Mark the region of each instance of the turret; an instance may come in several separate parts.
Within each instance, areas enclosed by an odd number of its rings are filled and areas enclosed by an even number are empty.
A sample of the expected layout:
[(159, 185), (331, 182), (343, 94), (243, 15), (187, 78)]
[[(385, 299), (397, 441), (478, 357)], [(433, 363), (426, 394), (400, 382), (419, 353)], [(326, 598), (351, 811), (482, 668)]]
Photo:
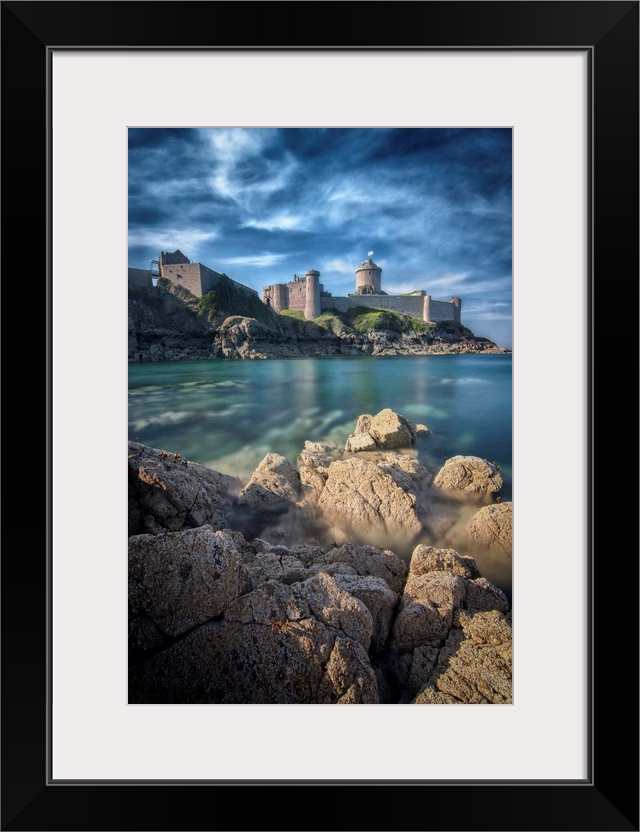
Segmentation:
[(423, 303), (423, 321), (427, 322), (431, 321), (431, 295), (427, 294), (424, 298)]
[(462, 304), (461, 298), (457, 296), (452, 296), (451, 301), (454, 307), (454, 320), (460, 322), (461, 320), (461, 302)]
[(362, 287), (371, 285), (375, 294), (381, 294), (381, 275), (382, 269), (370, 259), (365, 260), (360, 268), (356, 270), (356, 292)]
[(311, 320), (319, 317), (321, 313), (320, 294), (320, 288), (319, 279), (320, 273), (315, 270), (311, 269), (306, 271), (306, 294), (304, 315), (307, 320)]

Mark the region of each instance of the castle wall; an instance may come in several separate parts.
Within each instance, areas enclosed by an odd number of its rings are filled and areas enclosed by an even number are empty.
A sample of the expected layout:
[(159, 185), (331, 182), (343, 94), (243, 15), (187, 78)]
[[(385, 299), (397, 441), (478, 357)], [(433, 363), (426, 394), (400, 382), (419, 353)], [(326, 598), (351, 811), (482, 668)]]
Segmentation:
[(283, 284), (276, 284), (263, 288), (262, 301), (272, 308), (278, 313), (289, 308), (289, 290), (287, 285)]
[(363, 295), (361, 296), (333, 297), (321, 297), (322, 308), (335, 308), (340, 312), (345, 312), (348, 308), (361, 307), (384, 309), (406, 314), (422, 319), (423, 313), (423, 296), (418, 296)]
[(215, 288), (221, 276), (220, 274), (200, 263), (189, 263), (185, 264), (163, 264), (162, 271), (162, 276), (171, 281), (172, 284), (182, 286), (190, 291), (195, 297), (200, 297)]
[(149, 290), (152, 288), (152, 279), (150, 270), (139, 269), (135, 268), (128, 268), (128, 289)]
[(459, 320), (459, 309), (451, 302), (438, 301), (431, 299), (430, 304), (430, 320), (435, 322), (449, 320)]
[(201, 264), (197, 264), (200, 268), (201, 291), (203, 295), (214, 289), (220, 279), (221, 274)]
[(306, 305), (306, 280), (302, 279), (299, 281), (292, 281), (286, 284), (289, 292), (289, 309), (300, 311), (304, 313)]
[(201, 288), (200, 269), (200, 263), (189, 263), (187, 264), (163, 264), (162, 269), (162, 277), (168, 279), (172, 284), (182, 286), (187, 289), (197, 297), (201, 297), (203, 293)]

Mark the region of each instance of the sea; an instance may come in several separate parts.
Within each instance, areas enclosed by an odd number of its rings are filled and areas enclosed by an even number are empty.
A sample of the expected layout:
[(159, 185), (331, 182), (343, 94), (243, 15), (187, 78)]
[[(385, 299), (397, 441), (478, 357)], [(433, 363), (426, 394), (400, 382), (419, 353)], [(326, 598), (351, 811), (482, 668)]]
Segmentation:
[[(219, 360), (130, 363), (128, 376), (129, 394), (128, 411), (129, 439), (170, 452), (246, 481), (267, 452), (279, 453), (294, 463), (306, 440), (343, 447), (359, 415), (390, 408), (415, 423), (426, 424), (432, 433), (417, 445), (419, 459), (435, 474), (449, 456), (474, 454), (499, 465), (504, 482), (500, 497), (503, 502), (512, 498), (512, 356), (508, 354), (367, 357), (363, 356), (336, 356), (257, 360)], [(510, 593), (510, 558), (499, 564), (491, 563), (481, 572)]]

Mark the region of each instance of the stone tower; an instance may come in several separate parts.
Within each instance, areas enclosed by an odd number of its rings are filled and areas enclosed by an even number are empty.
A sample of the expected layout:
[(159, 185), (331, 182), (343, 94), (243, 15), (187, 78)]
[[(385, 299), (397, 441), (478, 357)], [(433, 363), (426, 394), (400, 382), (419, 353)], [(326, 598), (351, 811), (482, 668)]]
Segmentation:
[(361, 267), (356, 270), (356, 292), (362, 287), (368, 285), (373, 286), (374, 293), (381, 294), (381, 275), (382, 269), (374, 263), (371, 259), (367, 259), (363, 263)]
[(461, 298), (457, 296), (452, 296), (451, 300), (452, 305), (453, 303), (454, 319), (459, 322), (461, 321), (461, 306), (462, 302)]
[(319, 317), (321, 313), (320, 292), (320, 288), (319, 279), (320, 273), (315, 270), (311, 269), (306, 271), (305, 275), (306, 279), (306, 298), (304, 314), (306, 319), (309, 320)]

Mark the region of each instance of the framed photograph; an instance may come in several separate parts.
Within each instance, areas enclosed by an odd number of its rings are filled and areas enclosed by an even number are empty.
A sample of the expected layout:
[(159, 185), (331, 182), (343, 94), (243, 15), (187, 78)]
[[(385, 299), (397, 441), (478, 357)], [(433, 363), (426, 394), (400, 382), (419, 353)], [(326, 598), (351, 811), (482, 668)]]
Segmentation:
[[(637, 331), (638, 250), (638, 2), (198, 3), (3, 3), (6, 208), (13, 193), (30, 196), (5, 212), (5, 282), (12, 273), (16, 250), (36, 259), (42, 277), (31, 297), (41, 301), (46, 377), (46, 526), (41, 548), (4, 558), (3, 829), (638, 829), (637, 708), (637, 546), (617, 543), (609, 523), (614, 512), (628, 528), (621, 486), (611, 486), (612, 436), (625, 436), (626, 395), (604, 364), (604, 347), (613, 345), (629, 370), (625, 334)], [(127, 338), (127, 290), (143, 293), (159, 280), (211, 321), (225, 311), (223, 292), (240, 293), (252, 309), (284, 314), (296, 331), (333, 314), (359, 338), (368, 302), (429, 331), (442, 320), (462, 325), (488, 308), (499, 322), (500, 259), (494, 255), (505, 238), (493, 198), (476, 186), (488, 159), (502, 156), (513, 176), (513, 342), (496, 328), (495, 346), (513, 348), (513, 486), (515, 513), (513, 557), (513, 694), (470, 696), (460, 708), (448, 708), (453, 688), (429, 683), (428, 646), (421, 645), (422, 676), (399, 655), (346, 701), (372, 707), (329, 708), (331, 697), (299, 704), (230, 696), (209, 680), (205, 697), (166, 695), (166, 674), (156, 657), (170, 646), (168, 628), (156, 644), (141, 616), (133, 685), (127, 678), (127, 516), (123, 440), (152, 445), (154, 415), (180, 425), (181, 413), (164, 382), (140, 374), (141, 412), (128, 413), (128, 360), (145, 357), (151, 341)], [(353, 289), (339, 279), (345, 267), (339, 248), (288, 283), (266, 269), (272, 261), (294, 262), (263, 244), (267, 233), (295, 228), (302, 205), (312, 216), (315, 190), (348, 168), (359, 185), (384, 188), (399, 220), (364, 246)], [(450, 176), (449, 160), (456, 155), (458, 207), (468, 255), (485, 264), (484, 285), (497, 291), (465, 306), (464, 275), (432, 272), (451, 297), (383, 276), (388, 264), (374, 261), (381, 244), (400, 261), (411, 239), (408, 218), (450, 212), (450, 206), (408, 186), (416, 148), (446, 147), (431, 170)], [(188, 134), (214, 147), (218, 179), (208, 186), (231, 207), (270, 190), (275, 174), (260, 178), (258, 163), (306, 164), (304, 202), (255, 202), (225, 220), (241, 230), (231, 251), (210, 216), (182, 222), (207, 208), (178, 191), (196, 188), (202, 170)], [(378, 153), (385, 136), (387, 169), (368, 165), (357, 180), (363, 139)], [(218, 387), (216, 413), (199, 415), (200, 434), (225, 403), (233, 419), (239, 405), (228, 387)], [(237, 270), (259, 258), (267, 280), (247, 290)], [(331, 130), (320, 155), (303, 151), (306, 136)], [(328, 582), (353, 581), (353, 567), (333, 562)], [(339, 813), (309, 809), (316, 797), (338, 797)], [(481, 401), (499, 417), (499, 382)], [(259, 135), (271, 137), (251, 154), (236, 148)], [(280, 430), (267, 412), (250, 417), (271, 432)], [(382, 441), (367, 424), (351, 441)], [(615, 750), (630, 736), (632, 765)], [(134, 532), (156, 532), (148, 511)], [(272, 381), (283, 410), (287, 380)], [(274, 521), (266, 536), (274, 547), (283, 531)], [(429, 222), (433, 252), (446, 245)], [(305, 429), (314, 419), (311, 405), (299, 417)], [(506, 174), (496, 161), (493, 194)], [(457, 393), (462, 410), (479, 402)], [(218, 349), (236, 349), (233, 332)], [(148, 392), (161, 390), (157, 414)], [(294, 569), (282, 586), (300, 585)], [(339, 659), (347, 677), (351, 653)], [(257, 522), (246, 498), (247, 523)], [(425, 403), (438, 420), (437, 400)], [(452, 143), (465, 135), (464, 154)]]

